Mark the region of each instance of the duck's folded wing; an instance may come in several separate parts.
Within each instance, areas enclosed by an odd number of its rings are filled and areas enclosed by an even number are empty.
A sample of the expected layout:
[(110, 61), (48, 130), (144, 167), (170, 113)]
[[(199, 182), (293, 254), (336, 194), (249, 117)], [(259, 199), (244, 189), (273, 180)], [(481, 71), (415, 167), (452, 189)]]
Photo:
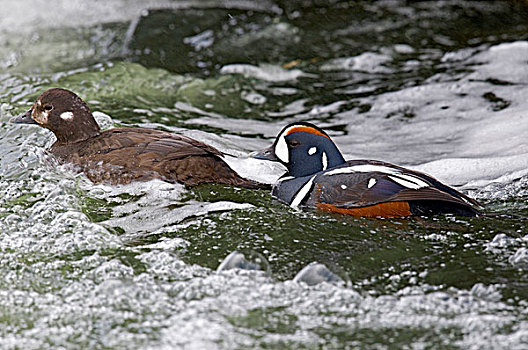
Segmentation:
[(378, 172), (373, 172), (366, 174), (359, 173), (343, 175), (337, 174), (332, 177), (327, 176), (317, 182), (317, 191), (319, 194), (319, 200), (321, 203), (330, 204), (339, 208), (353, 208), (362, 207), (391, 202), (428, 201), (436, 201), (449, 202), (467, 206), (473, 204), (471, 201), (466, 200), (466, 196), (447, 186), (442, 185), (452, 190), (448, 192), (432, 183), (428, 179), (420, 177), (413, 173), (397, 173), (389, 174)]
[[(104, 154), (104, 159), (114, 164), (131, 162), (154, 163), (165, 161), (182, 159), (194, 156), (214, 156), (218, 157), (223, 154), (213, 147), (191, 138), (181, 135), (149, 129), (122, 128), (124, 129), (112, 129), (93, 140), (92, 148), (101, 150), (99, 154)], [(94, 153), (87, 150), (87, 154), (91, 155)]]

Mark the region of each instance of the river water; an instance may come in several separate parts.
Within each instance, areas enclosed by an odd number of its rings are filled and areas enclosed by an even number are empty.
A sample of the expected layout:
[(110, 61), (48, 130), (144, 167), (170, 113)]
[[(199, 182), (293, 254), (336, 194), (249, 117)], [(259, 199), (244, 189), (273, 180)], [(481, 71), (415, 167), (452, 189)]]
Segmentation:
[[(388, 348), (522, 349), (528, 347), (528, 33), (528, 11), (520, 2), (288, 1), (161, 1), (3, 0), (0, 25), (0, 349), (81, 349)], [(27, 109), (38, 95), (50, 86), (72, 89), (90, 104), (103, 128), (115, 126), (151, 127), (190, 135), (228, 153), (227, 160), (242, 175), (271, 183), (285, 170), (281, 166), (247, 158), (249, 152), (268, 146), (283, 126), (292, 121), (311, 121), (326, 129), (347, 158), (380, 159), (425, 171), (482, 202), (497, 217), (469, 218), (446, 216), (400, 220), (362, 219), (291, 209), (271, 199), (269, 193), (214, 185), (187, 188), (158, 181), (116, 187), (94, 184), (66, 166), (58, 166), (45, 150), (54, 140), (46, 129), (8, 124), (9, 118)], [(316, 283), (295, 275), (315, 261), (326, 266), (333, 282)], [(237, 252), (244, 254), (249, 263), (236, 264)]]

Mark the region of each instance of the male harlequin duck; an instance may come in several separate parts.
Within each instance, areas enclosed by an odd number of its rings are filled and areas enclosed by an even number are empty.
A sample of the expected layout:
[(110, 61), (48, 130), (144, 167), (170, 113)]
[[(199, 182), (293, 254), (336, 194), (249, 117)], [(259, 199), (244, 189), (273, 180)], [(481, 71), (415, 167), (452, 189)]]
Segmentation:
[(272, 195), (293, 207), (305, 206), (317, 208), (326, 211), (365, 217), (404, 217), (412, 215), (427, 215), (445, 213), (468, 216), (477, 216), (480, 212), (473, 206), (480, 207), (478, 202), (425, 174), (388, 163), (370, 160), (354, 160), (346, 161), (326, 132), (311, 123), (299, 122), (288, 125), (280, 132), (272, 146), (253, 155), (254, 158), (282, 162), (287, 168), (288, 172), (273, 186)]
[(213, 147), (189, 137), (158, 130), (138, 128), (117, 128), (101, 131), (90, 110), (84, 101), (74, 93), (65, 89), (53, 88), (40, 95), (29, 111), (10, 120), (15, 123), (37, 124), (52, 131), (58, 140), (48, 150), (63, 163), (72, 163), (92, 181), (113, 184), (125, 184), (135, 181), (143, 181), (155, 179), (192, 185), (204, 183), (218, 183), (255, 189), (262, 188), (269, 188), (269, 185), (242, 178), (222, 159), (223, 154)]

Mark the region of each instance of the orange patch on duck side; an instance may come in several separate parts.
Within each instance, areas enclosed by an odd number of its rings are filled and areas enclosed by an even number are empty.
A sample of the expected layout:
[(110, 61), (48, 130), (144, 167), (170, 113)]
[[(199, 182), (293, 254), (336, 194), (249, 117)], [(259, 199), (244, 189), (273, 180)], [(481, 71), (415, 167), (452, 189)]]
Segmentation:
[(317, 208), (324, 211), (363, 217), (384, 217), (399, 218), (409, 216), (412, 214), (408, 202), (387, 202), (370, 206), (355, 208), (339, 208), (332, 204), (318, 203)]
[(294, 127), (287, 132), (286, 135), (293, 134), (291, 133), (298, 132), (304, 132), (319, 135), (323, 136), (329, 139), (330, 139), (328, 136), (318, 130), (311, 127), (303, 126), (297, 126), (299, 127)]

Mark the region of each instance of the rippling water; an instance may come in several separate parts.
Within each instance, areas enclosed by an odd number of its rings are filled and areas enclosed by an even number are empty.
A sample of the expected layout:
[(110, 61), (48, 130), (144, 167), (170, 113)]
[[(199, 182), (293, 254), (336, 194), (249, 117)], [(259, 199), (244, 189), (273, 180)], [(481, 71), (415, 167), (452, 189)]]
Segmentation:
[[(69, 1), (3, 1), (0, 28), (0, 345), (2, 349), (145, 348), (500, 348), (519, 349), (528, 347), (528, 142), (528, 9), (515, 2), (454, 2), (238, 1)], [(102, 127), (123, 126), (151, 127), (183, 133), (211, 144), (229, 154), (228, 162), (243, 175), (271, 183), (285, 170), (281, 166), (246, 158), (249, 152), (269, 145), (278, 131), (290, 121), (309, 120), (327, 129), (348, 158), (383, 159), (427, 172), (481, 201), (497, 217), (467, 218), (448, 216), (402, 220), (365, 219), (293, 210), (271, 199), (267, 192), (208, 185), (190, 189), (158, 181), (117, 187), (95, 185), (66, 166), (58, 166), (45, 149), (54, 139), (45, 129), (8, 124), (9, 117), (25, 110), (42, 91), (52, 86), (72, 89), (92, 106)], [(312, 283), (317, 273), (338, 283)], [(309, 264), (318, 269), (295, 276)], [(238, 264), (249, 269), (230, 269)]]

